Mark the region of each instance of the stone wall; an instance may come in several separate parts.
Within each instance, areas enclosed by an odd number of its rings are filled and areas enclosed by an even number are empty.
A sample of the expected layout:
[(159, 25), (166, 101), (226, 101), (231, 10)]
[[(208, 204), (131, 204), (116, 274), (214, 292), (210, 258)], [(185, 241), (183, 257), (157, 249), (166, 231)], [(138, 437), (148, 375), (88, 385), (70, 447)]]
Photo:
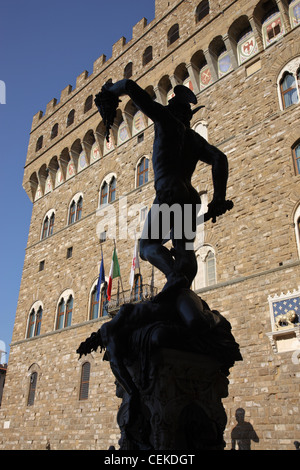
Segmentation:
[[(173, 86), (180, 78), (183, 64), (190, 64), (200, 51), (207, 51), (213, 39), (219, 35), (225, 38), (242, 15), (252, 20), (258, 1), (242, 1), (210, 2), (210, 14), (199, 23), (195, 23), (195, 13), (198, 2), (169, 2), (156, 0), (156, 18), (149, 23), (144, 19), (134, 26), (132, 39), (128, 42), (122, 37), (113, 47), (111, 59), (101, 56), (94, 64), (93, 73), (83, 72), (77, 79), (76, 88), (65, 87), (59, 101), (53, 100), (47, 105), (45, 113), (39, 112), (33, 119), (23, 184), (28, 195), (34, 201), (3, 399), (0, 411), (0, 449), (44, 449), (48, 440), (52, 449), (106, 449), (118, 441), (116, 418), (119, 402), (115, 395), (114, 379), (107, 364), (98, 352), (78, 361), (76, 350), (81, 341), (98, 329), (105, 319), (89, 320), (90, 297), (92, 286), (98, 275), (101, 256), (98, 224), (103, 218), (99, 206), (99, 194), (102, 180), (112, 172), (117, 174), (117, 200), (108, 206), (119, 222), (124, 212), (124, 204), (150, 207), (154, 195), (151, 157), (154, 128), (147, 122), (142, 139), (132, 136), (110, 153), (102, 155), (103, 129), (100, 117), (94, 106), (86, 113), (82, 112), (86, 98), (97, 93), (106, 79), (121, 80), (126, 63), (133, 61), (133, 79), (163, 99), (160, 89), (167, 75)], [(235, 202), (235, 208), (214, 224), (206, 223), (204, 242), (213, 247), (216, 255), (216, 285), (200, 289), (199, 293), (213, 309), (219, 310), (230, 322), (244, 358), (231, 372), (229, 394), (225, 402), (228, 419), (226, 434), (227, 449), (231, 448), (231, 433), (236, 424), (235, 414), (238, 408), (245, 410), (245, 421), (250, 423), (260, 440), (251, 443), (253, 449), (293, 449), (295, 440), (300, 440), (299, 417), (299, 365), (292, 360), (293, 350), (275, 353), (267, 336), (271, 329), (268, 296), (297, 289), (299, 282), (299, 261), (293, 217), (300, 200), (299, 175), (295, 175), (291, 148), (300, 136), (295, 124), (299, 115), (299, 103), (281, 111), (277, 82), (280, 71), (291, 59), (300, 57), (299, 27), (287, 31), (284, 37), (264, 50), (259, 32), (255, 30), (259, 53), (200, 92), (196, 90), (199, 102), (206, 106), (195, 115), (192, 124), (203, 121), (208, 129), (208, 140), (227, 154), (230, 168), (227, 197)], [(67, 148), (72, 157), (77, 139), (89, 156), (91, 130), (99, 146), (101, 157), (48, 193), (36, 200), (34, 183), (44, 184), (45, 168), (53, 168), (54, 156), (62, 169)], [(124, 289), (129, 289), (129, 277), (134, 245), (134, 229), (139, 229), (139, 212), (127, 215), (132, 231), (121, 239), (117, 223), (116, 243)], [(72, 327), (55, 331), (58, 300), (65, 289), (74, 291)], [(27, 323), (31, 307), (37, 300), (42, 301), (44, 310), (40, 335), (26, 340)], [(211, 169), (200, 161), (193, 179), (194, 187), (212, 197)], [(82, 364), (87, 359), (92, 365), (88, 400), (78, 400)], [(82, 220), (68, 226), (68, 211), (73, 195), (83, 193)], [(150, 159), (149, 182), (136, 189), (136, 165), (144, 154)], [(50, 209), (55, 209), (54, 235), (41, 241), (42, 221)], [(35, 371), (39, 374), (34, 405), (27, 406), (30, 374)], [(180, 24), (180, 38), (169, 47), (166, 41), (167, 32), (174, 23), (175, 12)], [(108, 276), (114, 241), (110, 238), (102, 244), (106, 276)], [(153, 60), (142, 68), (142, 54), (148, 44), (153, 45)], [(145, 285), (151, 281), (152, 267), (141, 260), (141, 271)], [(66, 128), (66, 119), (71, 109), (75, 109), (75, 123)], [(120, 109), (128, 118), (129, 100), (123, 97)], [(60, 124), (57, 138), (49, 138), (54, 123)], [(155, 270), (155, 286), (162, 287), (163, 276)], [(42, 149), (35, 151), (37, 138), (44, 136)], [(72, 258), (66, 259), (67, 249), (73, 246)], [(44, 271), (39, 271), (39, 263), (45, 260)], [(114, 281), (114, 294), (118, 284)]]

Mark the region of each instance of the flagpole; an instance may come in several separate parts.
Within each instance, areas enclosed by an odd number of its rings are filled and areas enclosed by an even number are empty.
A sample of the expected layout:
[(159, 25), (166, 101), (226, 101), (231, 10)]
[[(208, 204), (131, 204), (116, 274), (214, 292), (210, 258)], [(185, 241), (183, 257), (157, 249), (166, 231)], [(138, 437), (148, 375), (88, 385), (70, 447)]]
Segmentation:
[[(119, 278), (120, 276), (120, 280), (123, 296), (124, 302), (125, 304), (125, 297), (123, 285), (121, 274), (121, 270), (120, 269), (120, 274)], [(116, 251), (117, 254), (117, 251), (115, 239), (114, 240), (114, 247)]]

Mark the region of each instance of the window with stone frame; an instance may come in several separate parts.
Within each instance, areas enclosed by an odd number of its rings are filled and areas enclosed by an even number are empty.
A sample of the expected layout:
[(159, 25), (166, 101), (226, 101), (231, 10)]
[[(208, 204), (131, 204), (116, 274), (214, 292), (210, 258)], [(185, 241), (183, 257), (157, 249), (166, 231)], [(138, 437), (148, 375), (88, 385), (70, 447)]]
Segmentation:
[(51, 131), (51, 139), (55, 138), (58, 134), (58, 123), (56, 123), (53, 127)]
[(115, 175), (111, 174), (112, 175), (108, 175), (102, 183), (100, 191), (100, 206), (102, 206), (108, 203), (115, 201), (116, 197), (117, 180)]
[(294, 214), (294, 221), (295, 235), (297, 246), (299, 259), (300, 257), (300, 204), (299, 204)]
[(285, 74), (280, 83), (280, 88), (282, 101), (283, 109), (285, 109), (294, 104), (298, 103), (299, 100), (297, 90), (297, 83), (295, 77), (290, 73), (285, 73)]
[(43, 222), (42, 232), (41, 239), (45, 239), (52, 235), (53, 234), (55, 219), (55, 214), (54, 210), (50, 210), (46, 215)]
[(88, 399), (89, 390), (90, 374), (90, 363), (88, 362), (84, 362), (86, 363), (82, 364), (81, 372), (80, 391), (79, 396), (79, 400), (84, 400)]
[(82, 195), (79, 194), (74, 197), (71, 203), (69, 211), (68, 224), (69, 225), (70, 225), (80, 220), (82, 215), (83, 199)]
[(179, 26), (180, 25), (176, 24), (172, 26), (168, 32), (167, 39), (168, 39), (167, 44), (168, 42), (168, 46), (172, 44), (178, 40), (180, 36), (179, 33)]
[(91, 293), (90, 304), (90, 312), (89, 319), (91, 320), (106, 316), (108, 315), (107, 304), (108, 303), (107, 298), (107, 285), (108, 284), (104, 283), (100, 286), (99, 295), (98, 292), (98, 281), (94, 286)]
[(278, 90), (278, 94), (280, 105), (281, 110), (285, 110), (291, 106), (299, 103), (300, 93), (300, 55), (286, 64), (280, 72), (278, 76), (277, 82)]
[(113, 176), (109, 184), (109, 190), (108, 201), (109, 203), (115, 201), (116, 197), (116, 178)]
[(67, 127), (68, 127), (74, 123), (75, 115), (75, 111), (73, 108), (73, 111), (72, 109), (68, 115), (67, 120), (67, 125), (66, 123)]
[(130, 62), (125, 66), (124, 71), (124, 78), (126, 79), (130, 79), (128, 78), (132, 77), (133, 73), (133, 66), (132, 62)]
[(300, 141), (298, 141), (298, 143), (292, 148), (293, 158), (295, 172), (296, 176), (300, 174)]
[(37, 372), (33, 372), (30, 376), (29, 392), (28, 393), (27, 406), (31, 406), (34, 404), (35, 398), (36, 389), (38, 376)]
[(196, 23), (198, 23), (199, 22), (209, 14), (210, 8), (209, 2), (208, 0), (204, 0), (197, 6), (196, 11)]
[(37, 304), (32, 307), (31, 311), (30, 311), (26, 337), (29, 338), (35, 337), (40, 335), (43, 310), (42, 305)]
[(211, 286), (216, 284), (217, 280), (216, 260), (216, 256), (213, 247), (207, 244), (204, 244), (194, 251), (197, 259), (198, 271), (193, 283), (193, 289), (195, 290)]
[(84, 107), (84, 113), (85, 113), (92, 109), (93, 103), (93, 95), (91, 95), (86, 99)]
[(209, 251), (205, 260), (206, 278), (206, 285), (209, 286), (214, 285), (216, 282), (216, 264), (215, 255), (213, 251)]
[(138, 187), (148, 182), (149, 176), (149, 160), (147, 157), (143, 157), (139, 163), (137, 167), (137, 187)]
[(150, 62), (152, 61), (153, 57), (153, 50), (152, 46), (148, 46), (145, 50), (143, 54), (143, 66), (144, 66)]
[(69, 295), (66, 301), (66, 296), (62, 296), (62, 297), (58, 305), (57, 313), (56, 326), (56, 330), (58, 330), (71, 326), (72, 321), (73, 305), (73, 296)]
[(42, 148), (43, 144), (43, 136), (40, 136), (37, 141), (36, 146), (36, 151), (38, 151)]

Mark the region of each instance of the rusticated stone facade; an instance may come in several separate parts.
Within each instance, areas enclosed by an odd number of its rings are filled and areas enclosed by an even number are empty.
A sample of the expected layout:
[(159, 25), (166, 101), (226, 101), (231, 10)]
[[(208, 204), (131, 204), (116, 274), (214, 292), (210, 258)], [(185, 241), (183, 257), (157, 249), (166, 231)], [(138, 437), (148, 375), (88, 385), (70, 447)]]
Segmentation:
[[(87, 98), (97, 93), (107, 79), (123, 79), (125, 67), (132, 61), (132, 77), (159, 102), (166, 104), (168, 94), (176, 83), (184, 83), (192, 87), (204, 108), (194, 116), (193, 124), (228, 156), (230, 169), (227, 196), (234, 201), (234, 209), (213, 224), (206, 223), (203, 246), (195, 245), (199, 261), (199, 271), (194, 287), (213, 309), (219, 310), (230, 322), (244, 359), (231, 370), (228, 399), (224, 400), (228, 421), (225, 436), (228, 450), (233, 436), (236, 447), (259, 449), (295, 449), (294, 441), (300, 441), (299, 386), (300, 382), (299, 301), (299, 241), (300, 199), (298, 159), (299, 155), (300, 45), (299, 38), (300, 8), (298, 0), (247, 0), (174, 1), (156, 0), (154, 20), (149, 23), (144, 19), (134, 26), (131, 40), (121, 39), (113, 45), (111, 58), (100, 57), (94, 64), (92, 73), (83, 72), (77, 79), (76, 88), (65, 87), (58, 102), (54, 98), (33, 120), (24, 175), (24, 189), (34, 204), (5, 385), (0, 412), (0, 449), (43, 449), (50, 445), (51, 449), (105, 449), (118, 443), (119, 432), (116, 422), (119, 400), (115, 396), (114, 380), (108, 365), (98, 352), (78, 361), (77, 346), (105, 321), (107, 317), (91, 318), (93, 288), (98, 276), (101, 257), (99, 233), (112, 228), (113, 215), (117, 220), (116, 244), (124, 291), (129, 289), (129, 278), (134, 246), (134, 231), (139, 231), (143, 209), (150, 207), (154, 194), (151, 161), (153, 125), (139, 116), (127, 97), (123, 98), (113, 131), (111, 147), (106, 149), (103, 124), (94, 104), (89, 108)], [(211, 168), (199, 163), (194, 178), (194, 184), (209, 202), (212, 193)], [(101, 192), (105, 179), (109, 185), (116, 177), (116, 191), (109, 204), (101, 208)], [(107, 277), (115, 241), (108, 236), (102, 244), (105, 272)], [(149, 159), (148, 181), (138, 187), (137, 174), (143, 156)], [(284, 307), (297, 313), (291, 324), (279, 323), (279, 309)], [(140, 271), (145, 285), (151, 285), (153, 274), (150, 266), (141, 261)], [(110, 228), (98, 226), (106, 209)], [(159, 289), (162, 285), (163, 277), (155, 270), (154, 283)], [(70, 213), (73, 199), (78, 220), (70, 223)], [(89, 362), (89, 376), (82, 378), (83, 364)], [(127, 224), (121, 224), (126, 206), (129, 210)], [(58, 318), (63, 310), (65, 322), (60, 330)], [(144, 52), (150, 45), (153, 52), (145, 58)], [(70, 321), (66, 322), (67, 306), (72, 313)], [(116, 295), (118, 283), (116, 278), (112, 284)], [(77, 208), (82, 197), (81, 213)]]

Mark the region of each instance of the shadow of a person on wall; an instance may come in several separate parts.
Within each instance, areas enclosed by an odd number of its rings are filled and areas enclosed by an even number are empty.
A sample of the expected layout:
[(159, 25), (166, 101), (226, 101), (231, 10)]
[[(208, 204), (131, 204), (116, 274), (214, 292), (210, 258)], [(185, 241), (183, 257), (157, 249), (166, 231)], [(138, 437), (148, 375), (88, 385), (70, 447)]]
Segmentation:
[(251, 450), (251, 441), (258, 443), (259, 439), (253, 427), (250, 422), (245, 422), (245, 410), (242, 408), (237, 408), (235, 416), (237, 421), (237, 425), (232, 429), (231, 436), (232, 446), (231, 450)]

